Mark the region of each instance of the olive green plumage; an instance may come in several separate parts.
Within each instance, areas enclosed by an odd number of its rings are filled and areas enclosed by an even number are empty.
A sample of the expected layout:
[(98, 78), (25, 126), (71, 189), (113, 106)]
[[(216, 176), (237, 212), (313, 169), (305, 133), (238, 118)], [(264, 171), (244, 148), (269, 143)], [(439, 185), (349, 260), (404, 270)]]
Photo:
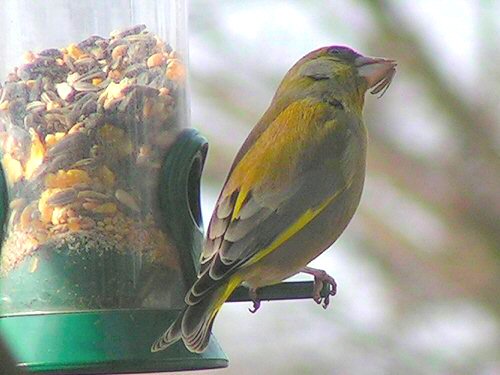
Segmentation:
[(202, 255), (199, 277), (186, 296), (186, 306), (176, 321), (152, 346), (152, 351), (162, 350), (181, 338), (189, 350), (199, 353), (206, 348), (214, 318), (224, 302), (238, 285), (244, 283), (253, 289), (278, 282), (297, 273), (332, 244), (341, 234), (351, 219), (359, 203), (364, 181), (367, 137), (362, 118), (365, 91), (374, 86), (373, 92), (379, 92), (388, 86), (395, 71), (393, 61), (365, 57), (345, 47), (325, 47), (307, 54), (292, 67), (282, 81), (268, 109), (254, 128), (237, 154), (216, 205), (209, 225)]

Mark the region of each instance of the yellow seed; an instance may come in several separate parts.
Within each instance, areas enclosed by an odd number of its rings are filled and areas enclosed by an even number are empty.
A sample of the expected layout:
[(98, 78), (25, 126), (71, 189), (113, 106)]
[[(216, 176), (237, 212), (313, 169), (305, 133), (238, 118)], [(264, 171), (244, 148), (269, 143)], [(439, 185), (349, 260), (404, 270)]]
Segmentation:
[(9, 153), (8, 153), (3, 156), (2, 161), (2, 165), (5, 171), (5, 175), (8, 183), (11, 186), (21, 179), (23, 175), (23, 169), (21, 163), (17, 160), (13, 158)]
[(51, 221), (53, 225), (62, 224), (66, 222), (66, 211), (65, 207), (55, 207), (52, 213)]
[(112, 58), (115, 60), (123, 56), (127, 53), (128, 47), (127, 45), (120, 45), (116, 47), (115, 47), (112, 52)]
[(45, 144), (49, 147), (53, 146), (55, 143), (55, 138), (54, 134), (47, 134), (45, 138)]
[(166, 72), (166, 77), (171, 80), (175, 81), (180, 82), (184, 81), (186, 74), (186, 70), (184, 66), (180, 61), (180, 60), (174, 58), (168, 61)]
[(54, 109), (60, 108), (61, 106), (61, 104), (57, 102), (53, 101), (50, 101), (46, 106), (47, 111), (52, 111)]
[(70, 56), (75, 59), (78, 59), (84, 55), (84, 52), (80, 49), (78, 48), (76, 44), (71, 44), (67, 47), (67, 51)]
[(0, 103), (0, 110), (4, 111), (7, 110), (8, 110), (9, 106), (9, 102), (8, 100), (4, 100), (4, 101)]
[(84, 123), (80, 122), (72, 126), (68, 132), (68, 134), (72, 134), (78, 131), (83, 127)]
[(100, 84), (101, 82), (102, 84), (103, 79), (101, 78), (95, 78), (93, 79), (92, 80), (92, 84), (96, 86)]
[(56, 173), (58, 174), (50, 173), (45, 177), (45, 184), (47, 188), (64, 188), (71, 187), (77, 184), (83, 183), (87, 184), (92, 181), (87, 172), (82, 170), (76, 169), (72, 169), (67, 171), (60, 170)]
[(163, 53), (158, 53), (151, 55), (147, 60), (147, 66), (150, 68), (154, 67), (159, 66), (165, 63), (166, 59)]
[(159, 90), (159, 96), (165, 96), (169, 95), (170, 91), (169, 89), (165, 87), (161, 87)]
[(65, 136), (67, 134), (64, 132), (57, 132), (53, 134), (47, 134), (45, 138), (45, 145), (49, 148), (53, 146)]
[(49, 206), (44, 206), (44, 208), (40, 211), (41, 215), (40, 217), (42, 221), (42, 222), (47, 223), (51, 222), (52, 216), (53, 208)]
[(23, 58), (26, 63), (31, 63), (36, 59), (36, 55), (31, 51), (28, 51), (24, 53)]
[(40, 138), (38, 134), (34, 129), (30, 128), (31, 141), (31, 145), (30, 154), (28, 161), (26, 162), (25, 173), (26, 178), (30, 179), (32, 176), (34, 171), (42, 164), (45, 154), (45, 147)]
[(129, 81), (126, 77), (118, 83), (111, 82), (108, 87), (107, 92), (108, 92), (108, 96), (112, 99), (124, 97), (124, 93), (121, 91), (129, 85)]
[(48, 189), (44, 191), (43, 191), (38, 202), (38, 209), (41, 215), (40, 214), (40, 219), (41, 219), (43, 223), (50, 223), (52, 220), (52, 214), (54, 209), (53, 207), (48, 205), (47, 202), (50, 197), (54, 194), (59, 192), (62, 189)]
[(81, 227), (79, 222), (77, 221), (69, 222), (69, 220), (67, 225), (69, 230), (74, 232), (80, 230)]

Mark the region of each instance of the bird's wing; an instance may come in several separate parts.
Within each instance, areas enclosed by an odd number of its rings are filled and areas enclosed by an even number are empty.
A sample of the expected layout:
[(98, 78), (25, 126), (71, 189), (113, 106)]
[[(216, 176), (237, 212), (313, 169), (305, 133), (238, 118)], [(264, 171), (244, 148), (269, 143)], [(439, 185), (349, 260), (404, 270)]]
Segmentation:
[(259, 134), (243, 156), (239, 157), (233, 166), (219, 198), (210, 221), (201, 259), (200, 275), (187, 298), (187, 303), (193, 303), (208, 290), (232, 274), (235, 269), (258, 260), (272, 251), (300, 230), (350, 185), (356, 169), (350, 156), (356, 150), (350, 150), (350, 137), (354, 137), (347, 123), (350, 119), (321, 102), (306, 99), (295, 102), (282, 111), (268, 127)]

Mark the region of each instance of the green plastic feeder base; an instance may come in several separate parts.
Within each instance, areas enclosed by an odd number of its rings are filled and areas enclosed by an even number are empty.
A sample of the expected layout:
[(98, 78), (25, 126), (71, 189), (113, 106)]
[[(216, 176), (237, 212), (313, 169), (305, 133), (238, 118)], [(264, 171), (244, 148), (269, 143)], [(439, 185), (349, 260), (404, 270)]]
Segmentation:
[(146, 310), (111, 310), (107, 311), (76, 313), (59, 313), (11, 316), (0, 318), (0, 329), (20, 367), (43, 374), (94, 374), (163, 372), (200, 369), (210, 369), (227, 367), (229, 361), (212, 335), (207, 351), (201, 354), (195, 354), (188, 351), (180, 341), (164, 351), (156, 353), (150, 353), (151, 344), (177, 316), (178, 311)]

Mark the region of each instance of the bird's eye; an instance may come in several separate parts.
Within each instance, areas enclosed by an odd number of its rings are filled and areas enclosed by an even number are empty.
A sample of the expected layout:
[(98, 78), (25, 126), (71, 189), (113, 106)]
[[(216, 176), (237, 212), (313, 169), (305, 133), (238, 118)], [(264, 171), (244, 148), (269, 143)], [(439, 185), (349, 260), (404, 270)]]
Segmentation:
[(340, 110), (342, 110), (344, 109), (344, 105), (343, 104), (340, 100), (333, 98), (327, 98), (325, 101), (329, 104), (336, 108)]
[(309, 74), (306, 76), (316, 81), (327, 80), (331, 77), (329, 75), (321, 73), (318, 73), (314, 74)]

